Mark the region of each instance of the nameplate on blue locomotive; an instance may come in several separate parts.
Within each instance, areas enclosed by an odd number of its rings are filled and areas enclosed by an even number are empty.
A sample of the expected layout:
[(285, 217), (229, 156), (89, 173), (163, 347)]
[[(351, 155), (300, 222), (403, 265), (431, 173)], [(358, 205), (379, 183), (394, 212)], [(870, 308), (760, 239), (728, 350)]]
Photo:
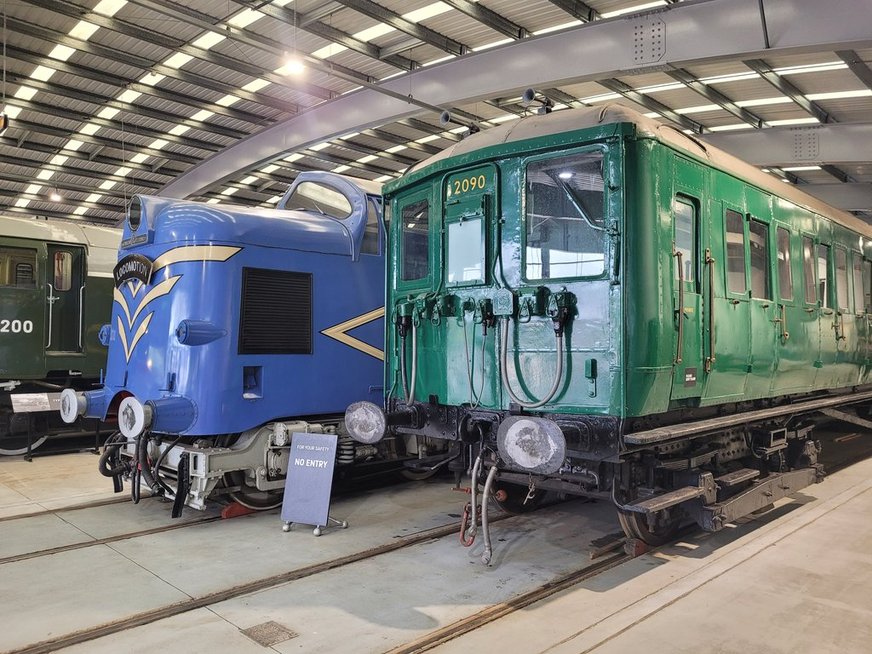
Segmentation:
[(131, 280), (138, 280), (145, 284), (149, 283), (152, 272), (153, 262), (145, 256), (138, 254), (130, 254), (119, 260), (113, 270), (113, 274), (116, 287), (120, 287), (125, 282)]
[(336, 434), (293, 433), (290, 449), (281, 515), (283, 522), (322, 526), (327, 526), (338, 437)]

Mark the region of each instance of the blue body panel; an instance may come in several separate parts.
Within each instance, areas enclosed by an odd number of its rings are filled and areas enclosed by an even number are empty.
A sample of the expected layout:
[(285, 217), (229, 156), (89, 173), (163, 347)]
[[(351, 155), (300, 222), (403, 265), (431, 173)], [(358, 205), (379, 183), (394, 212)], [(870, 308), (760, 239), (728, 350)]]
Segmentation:
[[(356, 188), (352, 216), (342, 220), (311, 211), (261, 210), (142, 197), (142, 222), (134, 232), (126, 224), (118, 260), (133, 254), (145, 256), (155, 266), (147, 285), (131, 280), (118, 282), (111, 323), (108, 366), (104, 389), (90, 393), (87, 415), (102, 418), (116, 410), (121, 398), (131, 395), (155, 407), (154, 431), (199, 436), (239, 433), (280, 418), (342, 413), (349, 404), (362, 397), (379, 398), (382, 392), (382, 362), (384, 286), (384, 255), (359, 254), (369, 203), (380, 208), (380, 200)], [(311, 274), (311, 354), (239, 354), (244, 268)], [(302, 173), (295, 184), (311, 179), (325, 180), (336, 186), (350, 182), (336, 175)], [(353, 321), (346, 329), (337, 326)]]

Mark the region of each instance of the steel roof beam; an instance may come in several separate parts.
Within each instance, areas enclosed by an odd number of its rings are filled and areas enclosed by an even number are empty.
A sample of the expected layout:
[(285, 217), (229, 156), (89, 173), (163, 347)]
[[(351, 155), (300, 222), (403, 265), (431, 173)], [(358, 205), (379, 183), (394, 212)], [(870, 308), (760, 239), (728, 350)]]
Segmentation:
[(813, 101), (808, 100), (802, 92), (784, 77), (773, 71), (771, 67), (764, 61), (760, 59), (750, 59), (742, 62), (747, 66), (759, 74), (765, 80), (815, 118), (822, 123), (832, 122), (829, 114)]
[[(201, 99), (166, 90), (158, 86), (140, 83), (135, 79), (114, 75), (89, 67), (51, 59), (48, 66), (61, 72), (124, 89), (131, 89), (140, 92), (144, 95), (158, 98), (196, 109), (207, 109), (216, 114), (260, 126), (271, 124), (274, 120), (249, 112), (205, 101)], [(6, 52), (8, 57), (35, 65), (46, 65), (46, 55), (7, 45)], [(29, 80), (23, 83), (30, 84)]]
[(291, 114), (296, 114), (299, 109), (297, 105), (281, 101), (264, 94), (245, 91), (237, 86), (228, 84), (206, 77), (168, 66), (152, 60), (139, 57), (111, 48), (76, 38), (23, 21), (7, 17), (7, 28), (15, 32), (53, 43), (64, 45), (99, 57), (163, 75), (171, 79), (175, 79), (200, 86), (207, 89), (227, 94), (233, 94), (243, 99), (258, 103)]
[(474, 19), (483, 25), (503, 35), (516, 40), (529, 37), (530, 33), (527, 29), (511, 21), (507, 18), (479, 3), (468, 0), (442, 0), (448, 5)]
[(585, 3), (578, 0), (548, 0), (553, 4), (574, 18), (586, 22), (590, 22), (599, 18), (599, 14), (595, 10)]
[(465, 55), (469, 50), (468, 46), (436, 31), (414, 22), (407, 20), (400, 15), (370, 0), (339, 0), (340, 3), (353, 10), (390, 26), (423, 42), (452, 54), (459, 56)]
[(835, 52), (847, 65), (857, 78), (861, 80), (868, 89), (872, 89), (872, 71), (869, 67), (855, 51), (851, 50), (843, 50)]
[(761, 166), (789, 166), (818, 165), (822, 162), (865, 163), (872, 161), (872, 123), (839, 123), (823, 125), (794, 127), (776, 127), (753, 131), (705, 134), (705, 140), (750, 163)]
[(706, 131), (702, 124), (676, 112), (662, 103), (653, 98), (634, 89), (620, 80), (612, 78), (608, 79), (598, 80), (599, 84), (642, 106), (655, 112), (674, 123), (697, 134), (701, 134)]
[[(378, 91), (369, 87), (340, 97), (313, 110), (285, 120), (243, 140), (198, 165), (169, 184), (160, 193), (181, 198), (236, 176), (240, 171), (255, 168), (280, 158), (284, 154), (348, 133), (422, 115), (421, 105), (408, 100), (410, 84), (416, 101), (432, 106), (453, 106), (475, 102), (526, 87), (545, 88), (617, 76), (628, 70), (638, 74), (662, 70), (668, 67), (687, 68), (700, 63), (728, 59), (746, 59), (816, 51), (832, 51), (871, 46), (872, 36), (866, 23), (855, 18), (868, 12), (868, 0), (843, 0), (837, 13), (820, 0), (782, 0), (766, 10), (770, 34), (778, 34), (769, 50), (764, 49), (758, 0), (719, 0), (715, 2), (682, 2), (664, 7), (656, 12), (656, 19), (662, 23), (666, 41), (662, 56), (650, 59), (640, 58), (633, 45), (634, 30), (650, 17), (631, 16), (591, 22), (569, 29), (518, 41), (436, 66), (426, 67), (380, 84)], [(754, 137), (768, 130), (754, 130)]]
[(666, 71), (672, 78), (683, 83), (689, 88), (734, 116), (758, 129), (763, 127), (764, 121), (753, 113), (737, 105), (721, 92), (709, 85), (704, 84), (684, 69), (678, 69)]

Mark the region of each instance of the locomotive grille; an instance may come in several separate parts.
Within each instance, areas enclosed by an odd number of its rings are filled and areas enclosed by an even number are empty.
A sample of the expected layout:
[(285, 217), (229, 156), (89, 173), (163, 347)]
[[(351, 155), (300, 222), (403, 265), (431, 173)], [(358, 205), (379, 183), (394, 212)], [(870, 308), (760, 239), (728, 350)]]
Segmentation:
[(239, 343), (238, 354), (312, 354), (312, 274), (306, 273), (280, 271), (245, 267), (243, 271)]

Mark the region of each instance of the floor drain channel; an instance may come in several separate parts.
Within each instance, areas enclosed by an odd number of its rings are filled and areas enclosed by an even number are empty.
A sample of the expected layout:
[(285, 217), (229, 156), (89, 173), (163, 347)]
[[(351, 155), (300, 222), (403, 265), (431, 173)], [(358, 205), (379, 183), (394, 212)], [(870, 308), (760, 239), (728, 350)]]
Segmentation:
[(269, 647), (293, 638), (299, 635), (295, 632), (274, 621), (269, 621), (240, 631), (241, 633), (264, 647)]

